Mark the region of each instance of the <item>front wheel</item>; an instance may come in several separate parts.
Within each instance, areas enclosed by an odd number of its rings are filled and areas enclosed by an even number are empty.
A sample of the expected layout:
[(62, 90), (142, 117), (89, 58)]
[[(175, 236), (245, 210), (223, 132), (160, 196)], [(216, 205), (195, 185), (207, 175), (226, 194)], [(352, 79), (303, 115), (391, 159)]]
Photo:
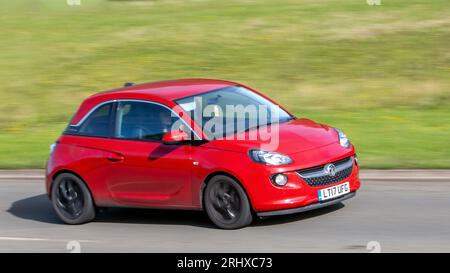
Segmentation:
[(207, 213), (212, 222), (222, 229), (237, 229), (249, 225), (253, 219), (252, 213), (249, 201), (245, 192), (241, 186), (233, 179), (227, 176), (219, 175), (212, 178), (206, 186), (204, 198), (204, 205)]
[(68, 173), (64, 173), (57, 176), (53, 183), (52, 190), (52, 202), (55, 212), (62, 221), (68, 224), (80, 224), (88, 222), (95, 218), (95, 207), (89, 190), (83, 181), (75, 175)]

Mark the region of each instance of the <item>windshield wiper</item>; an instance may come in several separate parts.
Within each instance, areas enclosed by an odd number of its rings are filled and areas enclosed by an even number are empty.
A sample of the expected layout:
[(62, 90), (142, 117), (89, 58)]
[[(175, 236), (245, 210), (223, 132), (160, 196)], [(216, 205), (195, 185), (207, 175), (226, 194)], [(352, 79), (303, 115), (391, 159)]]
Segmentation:
[(256, 125), (258, 126), (250, 127), (248, 128), (241, 132), (241, 133), (243, 132), (247, 132), (254, 129), (258, 129), (262, 126), (267, 126), (272, 124), (271, 121), (270, 123), (262, 124)]

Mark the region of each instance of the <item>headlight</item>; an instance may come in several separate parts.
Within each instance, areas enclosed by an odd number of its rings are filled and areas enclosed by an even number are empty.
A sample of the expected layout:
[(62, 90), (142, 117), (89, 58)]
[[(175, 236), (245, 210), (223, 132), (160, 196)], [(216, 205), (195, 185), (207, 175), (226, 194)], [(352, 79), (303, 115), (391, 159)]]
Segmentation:
[(349, 148), (351, 144), (347, 136), (340, 130), (336, 128), (334, 128), (335, 130), (338, 134), (339, 141), (341, 146), (345, 148)]
[(250, 158), (256, 162), (265, 164), (270, 165), (276, 165), (274, 166), (289, 164), (292, 162), (291, 158), (286, 155), (280, 154), (281, 153), (272, 152), (261, 150), (250, 150)]

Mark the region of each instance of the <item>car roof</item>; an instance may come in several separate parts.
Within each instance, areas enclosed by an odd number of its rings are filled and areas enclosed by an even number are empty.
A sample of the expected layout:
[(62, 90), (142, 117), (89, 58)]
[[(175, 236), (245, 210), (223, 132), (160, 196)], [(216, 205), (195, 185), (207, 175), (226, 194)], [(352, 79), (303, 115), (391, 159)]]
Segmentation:
[(223, 80), (209, 79), (191, 79), (185, 79), (162, 81), (139, 84), (103, 92), (97, 93), (91, 97), (97, 97), (106, 96), (111, 97), (115, 94), (119, 96), (128, 95), (136, 95), (143, 96), (147, 95), (151, 98), (158, 98), (164, 100), (174, 100), (195, 95), (217, 89), (224, 88), (228, 86), (237, 85), (237, 83)]
[(102, 103), (121, 99), (142, 100), (148, 100), (163, 104), (170, 107), (174, 106), (175, 104), (174, 100), (195, 95), (209, 91), (237, 85), (237, 83), (223, 80), (207, 79), (180, 79), (178, 80), (172, 80), (139, 84), (102, 92), (93, 95), (84, 100), (71, 122), (72, 125), (77, 123), (94, 108)]

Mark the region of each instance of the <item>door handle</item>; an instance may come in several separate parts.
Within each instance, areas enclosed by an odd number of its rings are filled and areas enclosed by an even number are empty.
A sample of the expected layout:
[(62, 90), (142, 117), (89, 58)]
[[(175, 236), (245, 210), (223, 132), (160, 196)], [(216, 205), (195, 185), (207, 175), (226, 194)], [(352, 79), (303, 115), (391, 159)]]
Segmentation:
[(114, 162), (119, 162), (124, 160), (124, 156), (120, 154), (110, 154), (107, 158), (109, 161)]

